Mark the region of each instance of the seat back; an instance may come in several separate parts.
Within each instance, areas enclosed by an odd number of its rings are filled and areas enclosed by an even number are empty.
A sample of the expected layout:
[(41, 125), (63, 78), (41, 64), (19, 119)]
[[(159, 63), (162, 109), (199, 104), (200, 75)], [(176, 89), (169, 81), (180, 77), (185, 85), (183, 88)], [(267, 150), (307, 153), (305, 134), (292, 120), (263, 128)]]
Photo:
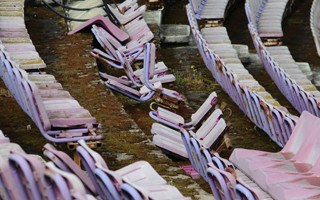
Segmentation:
[(22, 109), (31, 117), (32, 117), (31, 111), (29, 106), (28, 103), (26, 94), (22, 87), (22, 80), (26, 78), (27, 78), (27, 74), (17, 66), (14, 66), (9, 63), (9, 61), (6, 61), (5, 63), (8, 70), (12, 69), (12, 75), (11, 77), (11, 73), (9, 73), (15, 88), (16, 94), (18, 95), (16, 95), (19, 100), (17, 100)]
[[(102, 169), (98, 168), (97, 167), (94, 171), (97, 181), (101, 190), (104, 194), (105, 198), (106, 196), (108, 200), (114, 200), (121, 199), (121, 195), (119, 191), (120, 188), (118, 188), (117, 189), (115, 180), (112, 180), (112, 177), (109, 177), (109, 175), (105, 173)], [(120, 185), (117, 186), (120, 187)]]
[(24, 152), (18, 144), (6, 142), (7, 143), (1, 143), (0, 146), (0, 188), (2, 192), (1, 191), (0, 197), (3, 199), (12, 199), (16, 200), (20, 199), (20, 194), (24, 193), (23, 192), (23, 188), (18, 185), (15, 184), (15, 180), (13, 175), (11, 172), (9, 164), (10, 151), (13, 150)]
[(95, 25), (93, 25), (91, 30), (97, 40), (102, 48), (111, 56), (113, 56), (115, 59), (116, 57), (117, 56), (115, 52), (115, 49), (107, 39), (105, 35), (107, 32), (100, 31), (98, 27)]
[(213, 106), (216, 104), (218, 98), (216, 93), (214, 92), (212, 92), (206, 100), (199, 108), (195, 113), (191, 115), (191, 122), (193, 126), (195, 126), (199, 123), (212, 107)]
[(44, 177), (45, 181), (49, 188), (51, 188), (52, 191), (55, 198), (56, 199), (72, 200), (71, 194), (68, 187), (67, 183), (61, 175), (55, 172), (46, 166), (46, 171), (45, 169)]
[(44, 173), (45, 169), (43, 161), (39, 156), (26, 154), (23, 152), (14, 150), (9, 158), (10, 168), (14, 173), (15, 181), (19, 188), (23, 188), (27, 198), (34, 199), (46, 199), (51, 200), (55, 199), (53, 192), (50, 187), (49, 188), (44, 179)]
[[(308, 145), (307, 141), (311, 142), (313, 140), (315, 141), (316, 136), (317, 138), (317, 133), (316, 128), (319, 122), (318, 123), (318, 118), (314, 116), (306, 111), (303, 111), (301, 115), (294, 128), (289, 139), (284, 147), (281, 151), (281, 152), (286, 153), (291, 153), (296, 155), (299, 151), (304, 152), (303, 154), (305, 154), (309, 144)], [(306, 139), (309, 138), (311, 139)]]
[(51, 129), (51, 124), (47, 114), (42, 100), (37, 87), (34, 83), (28, 80), (24, 79), (23, 81), (22, 79), (22, 85), (23, 89), (25, 92), (28, 99), (29, 106), (32, 113), (32, 118), (35, 123), (40, 130), (42, 130), (47, 131)]
[(214, 127), (215, 127), (219, 120), (222, 114), (222, 111), (220, 109), (216, 109), (205, 121), (197, 131), (195, 136), (201, 140), (205, 138)]
[(87, 173), (93, 184), (96, 189), (96, 190), (100, 197), (104, 199), (107, 198), (105, 195), (105, 194), (100, 186), (97, 181), (94, 171), (96, 168), (96, 163), (98, 163), (103, 166), (103, 167), (108, 168), (103, 158), (99, 154), (88, 147), (84, 140), (80, 140), (78, 141), (80, 145), (81, 146), (78, 146), (76, 150), (80, 157), (82, 164), (86, 170)]
[(191, 149), (190, 136), (188, 132), (184, 129), (181, 130), (181, 135), (183, 143), (187, 152), (189, 160), (190, 160), (192, 166), (196, 166), (196, 163), (195, 163), (193, 158), (192, 157)]
[(77, 176), (71, 173), (65, 172), (59, 169), (55, 166), (53, 162), (48, 162), (44, 165), (46, 165), (46, 167), (55, 173), (60, 175), (65, 181), (67, 183), (68, 189), (73, 200), (74, 199), (85, 200), (87, 199), (86, 195), (86, 191), (84, 186), (80, 180)]
[(48, 143), (44, 146), (44, 155), (45, 155), (60, 169), (66, 172), (72, 173), (76, 175), (82, 182), (88, 191), (92, 193), (92, 194), (96, 194), (96, 190), (93, 185), (92, 181), (90, 179), (87, 174), (85, 174), (81, 168), (75, 163), (73, 159), (69, 157), (66, 153), (62, 151), (58, 151), (54, 146)]

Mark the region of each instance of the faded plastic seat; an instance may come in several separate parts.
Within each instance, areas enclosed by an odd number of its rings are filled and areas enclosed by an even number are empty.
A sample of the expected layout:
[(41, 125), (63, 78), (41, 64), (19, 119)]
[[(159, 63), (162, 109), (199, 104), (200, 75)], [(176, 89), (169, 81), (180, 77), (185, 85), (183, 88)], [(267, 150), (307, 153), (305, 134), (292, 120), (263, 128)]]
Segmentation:
[[(154, 44), (147, 43), (144, 47), (140, 47), (136, 50), (141, 53), (143, 49), (149, 49), (143, 53), (144, 57), (144, 63), (143, 68), (138, 71), (133, 71), (132, 64), (135, 60), (135, 58), (128, 59), (126, 54), (116, 51), (117, 59), (114, 59), (100, 51), (95, 49), (90, 53), (98, 58), (101, 58), (106, 62), (112, 66), (116, 67), (118, 69), (123, 69), (126, 74), (126, 79), (128, 79), (132, 82), (127, 82), (125, 83), (117, 77), (113, 78), (113, 77), (105, 73), (100, 73), (103, 77), (114, 80), (129, 86), (141, 86), (141, 84), (147, 84), (146, 77), (148, 77), (148, 81), (152, 84), (157, 82), (166, 83), (174, 82), (175, 78), (172, 74), (168, 74), (164, 73), (167, 67), (163, 63), (155, 64), (155, 48)], [(148, 67), (149, 69), (149, 75), (144, 75), (144, 69)], [(123, 76), (119, 78), (124, 79)]]
[[(238, 167), (241, 169), (244, 168), (250, 168), (250, 165), (255, 166), (250, 164), (250, 162), (259, 162), (264, 160), (269, 161), (275, 161), (275, 165), (277, 161), (281, 162), (285, 160), (291, 160), (299, 151), (304, 149), (308, 147), (305, 141), (307, 137), (313, 137), (307, 134), (302, 134), (307, 128), (309, 131), (310, 122), (314, 123), (314, 117), (310, 114), (306, 112), (303, 112), (290, 137), (283, 149), (277, 153), (273, 153), (261, 151), (244, 149), (235, 149), (232, 153), (229, 159), (231, 161)], [(266, 167), (265, 165), (261, 167)]]
[(10, 142), (9, 138), (5, 137), (1, 131), (0, 134), (0, 142), (1, 140), (0, 147), (0, 188), (2, 192), (1, 193), (1, 198), (10, 199), (19, 199), (19, 190), (22, 188), (18, 188), (14, 181), (14, 178), (10, 170), (9, 161), (10, 152), (13, 150), (17, 151), (24, 152), (22, 149), (19, 145), (14, 143), (10, 143)]
[[(154, 133), (153, 142), (154, 144), (165, 150), (183, 157), (191, 159), (188, 152), (189, 150), (185, 147), (183, 139), (181, 139), (181, 134), (182, 133), (158, 123), (153, 123), (151, 131), (153, 135)], [(226, 123), (221, 117), (222, 113), (220, 109), (216, 109), (203, 123), (200, 127), (196, 132), (189, 130), (181, 129), (181, 131), (191, 135), (197, 139), (200, 144), (208, 148), (217, 141), (218, 137), (223, 133), (226, 127)]]
[(16, 151), (12, 151), (11, 156), (10, 154), (9, 161), (10, 169), (13, 175), (15, 183), (19, 189), (19, 196), (23, 199), (39, 199), (46, 198), (53, 199), (54, 197), (53, 191), (51, 189), (45, 182), (44, 177), (44, 170), (45, 172), (44, 162), (41, 158), (35, 155), (29, 155), (22, 152)]
[(314, 40), (318, 55), (320, 56), (320, 14), (319, 16), (320, 10), (320, 2), (317, 0), (313, 0), (313, 2), (310, 11), (310, 26), (312, 34), (314, 38)]
[[(55, 184), (59, 184), (59, 185), (62, 190), (60, 183), (68, 187), (62, 189), (65, 191), (65, 195), (67, 195), (62, 198), (65, 199), (77, 199), (90, 200), (97, 199), (95, 198), (89, 194), (87, 194), (85, 188), (81, 182), (78, 178), (78, 177), (71, 173), (65, 172), (56, 167), (53, 162), (48, 162), (45, 164), (46, 168), (50, 170), (58, 176), (59, 176), (63, 179), (59, 179), (62, 181), (56, 182), (52, 182)], [(65, 182), (65, 184), (62, 183)], [(56, 188), (58, 187), (57, 185)]]
[[(26, 90), (26, 94), (28, 99), (35, 99), (30, 102), (30, 109), (33, 113), (33, 119), (36, 123), (39, 118), (43, 123), (43, 127), (39, 127), (40, 129), (44, 129), (45, 131), (56, 130), (60, 128), (84, 128), (89, 127), (91, 128), (96, 126), (96, 120), (91, 116), (89, 112), (81, 107), (80, 106), (77, 101), (73, 100), (63, 99), (59, 100), (54, 99), (54, 100), (49, 99), (45, 100), (42, 99), (37, 88), (33, 83), (29, 81), (23, 80), (22, 84)], [(40, 123), (36, 125), (41, 126)], [(37, 110), (31, 110), (35, 108)], [(72, 140), (76, 140), (69, 138)]]
[(164, 97), (167, 100), (174, 103), (178, 103), (182, 101), (182, 96), (175, 91), (170, 90), (162, 87), (162, 82), (166, 83), (171, 82), (175, 80), (175, 76), (168, 74), (164, 74), (158, 75), (154, 73), (156, 72), (155, 65), (155, 48), (154, 44), (147, 43), (144, 47), (144, 60), (143, 67), (142, 76), (138, 77), (135, 74), (132, 68), (130, 61), (124, 55), (119, 52), (117, 52), (122, 63), (124, 63), (124, 70), (127, 76), (119, 77), (115, 77), (105, 73), (100, 73), (103, 77), (108, 79), (105, 83), (108, 87), (129, 97), (137, 101), (144, 101), (148, 100), (157, 93)]
[[(43, 73), (32, 73), (30, 74), (21, 69), (12, 62), (8, 61), (3, 53), (1, 56), (1, 77), (21, 107), (35, 122), (42, 133), (47, 139), (59, 142), (73, 141), (77, 141), (77, 137), (84, 138), (91, 140), (94, 139), (89, 136), (84, 136), (85, 133), (90, 131), (94, 134), (94, 130), (98, 127), (96, 121), (87, 110), (82, 107), (70, 94), (70, 93), (62, 89), (61, 85), (56, 80), (54, 76)], [(102, 136), (93, 136), (98, 139)], [(54, 138), (50, 135), (53, 135), (59, 138)]]
[(180, 132), (170, 128), (158, 123), (153, 123), (152, 125), (151, 132), (154, 136), (152, 142), (157, 146), (180, 156), (186, 158), (188, 157), (187, 153), (182, 141), (180, 134)]
[(315, 106), (315, 100), (313, 95), (318, 95), (319, 92), (309, 79), (310, 79), (310, 74), (294, 60), (290, 53), (289, 49), (285, 46), (269, 47), (265, 47), (257, 33), (252, 24), (249, 24), (249, 30), (252, 36), (253, 41), (259, 56), (261, 60), (264, 64), (265, 68), (271, 77), (275, 82), (277, 86), (295, 108), (299, 112), (306, 110), (318, 116), (319, 116), (318, 110)]
[(91, 192), (91, 194), (97, 194), (96, 189), (87, 174), (75, 163), (73, 159), (68, 156), (65, 152), (57, 150), (54, 146), (48, 143), (44, 146), (44, 150), (43, 154), (48, 158), (60, 169), (66, 172), (69, 172), (75, 174), (82, 182), (86, 188), (87, 190)]
[(143, 187), (143, 188), (137, 185), (133, 184), (128, 184), (126, 183), (121, 186), (121, 191), (123, 192), (126, 199), (143, 199), (164, 200), (168, 200), (172, 199), (179, 200), (191, 200), (191, 198), (189, 197), (185, 197), (181, 194), (179, 190), (173, 186), (169, 185), (151, 186)]
[(134, 187), (138, 187), (148, 191), (148, 187), (155, 186), (161, 187), (166, 185), (166, 181), (160, 176), (156, 172), (151, 166), (150, 164), (144, 161), (139, 161), (115, 171), (109, 170), (106, 163), (100, 155), (89, 148), (83, 141), (79, 141), (80, 146), (77, 147), (77, 152), (79, 153), (81, 160), (84, 165), (89, 176), (94, 183), (100, 196), (104, 199), (115, 199), (119, 198), (123, 195), (120, 187), (125, 183), (129, 184)]
[(246, 9), (246, 14), (250, 24), (251, 23), (252, 23), (258, 31), (260, 37), (273, 38), (279, 38), (283, 37), (282, 24), (282, 20), (288, 0), (278, 1), (268, 1), (266, 0), (260, 1), (248, 0), (245, 5)]
[(149, 100), (155, 94), (156, 93), (150, 90), (145, 91), (141, 91), (141, 92), (137, 90), (125, 85), (120, 82), (110, 79), (109, 80), (105, 82), (106, 86), (116, 91), (137, 101), (139, 101), (141, 102)]
[[(46, 127), (45, 129), (56, 128), (60, 128), (85, 127), (90, 124), (93, 124), (93, 126), (96, 126), (96, 119), (92, 117), (90, 113), (86, 110), (79, 106), (78, 102), (74, 100), (60, 100), (60, 104), (58, 100), (47, 100), (43, 101), (39, 93), (39, 91), (35, 84), (29, 81), (23, 81), (24, 88), (27, 89), (27, 94), (29, 99), (33, 98), (35, 102), (34, 102), (39, 111), (38, 111)], [(64, 104), (63, 103), (68, 101), (71, 103), (66, 105), (66, 107), (56, 107), (58, 102), (60, 106)], [(68, 106), (72, 104), (76, 106), (71, 108)], [(47, 126), (46, 123), (52, 124), (49, 126)], [(45, 119), (45, 114), (48, 119)], [(76, 104), (72, 103), (75, 102)]]
[(71, 35), (78, 32), (87, 27), (92, 25), (93, 24), (98, 24), (102, 26), (103, 26), (103, 28), (107, 30), (115, 36), (118, 40), (122, 42), (128, 39), (129, 37), (129, 35), (124, 31), (119, 28), (115, 25), (107, 18), (101, 15), (97, 15), (79, 26), (78, 26), (68, 33), (68, 35)]
[[(137, 40), (133, 39), (126, 39), (128, 40), (122, 42), (118, 40), (113, 36), (105, 30), (100, 27), (93, 25), (91, 30), (97, 40), (102, 48), (104, 49), (109, 56), (115, 60), (119, 61), (118, 55), (115, 51), (119, 51), (128, 57), (130, 56), (133, 57), (129, 59), (142, 59), (140, 55), (142, 51), (136, 51), (146, 43), (150, 41), (149, 39), (154, 37), (148, 37), (152, 35), (147, 33), (138, 39)], [(95, 55), (95, 54), (99, 55), (99, 53), (102, 57), (107, 57), (103, 59), (111, 59), (106, 56), (99, 51), (98, 52), (95, 48), (93, 51), (93, 56), (97, 57)]]
[(159, 107), (158, 107), (157, 111), (150, 111), (149, 114), (150, 117), (159, 122), (169, 126), (176, 129), (185, 128), (189, 128), (197, 126), (199, 122), (201, 122), (203, 118), (211, 109), (216, 103), (217, 101), (217, 94), (213, 91), (208, 97), (205, 102), (201, 105), (195, 113), (191, 115), (190, 120), (190, 122), (185, 122), (185, 119), (179, 115), (163, 108)]
[(40, 69), (45, 68), (46, 66), (44, 62), (40, 57), (38, 53), (34, 51), (28, 52), (16, 52), (18, 53), (10, 52), (10, 53), (3, 50), (2, 52), (5, 54), (6, 58), (13, 61), (18, 64), (19, 64), (20, 68), (21, 68), (25, 70)]
[[(268, 186), (268, 190), (271, 195), (276, 199), (316, 199), (320, 197), (319, 187), (319, 183), (317, 182), (317, 178), (319, 174), (319, 164), (318, 164), (309, 172), (313, 172), (315, 173), (310, 173), (310, 175), (296, 175), (292, 176), (284, 182), (277, 183), (272, 185)], [(282, 177), (282, 174), (280, 174), (280, 177)]]
[[(320, 147), (316, 132), (319, 119), (315, 117), (307, 112), (303, 112), (288, 142), (288, 146), (285, 146), (283, 150), (278, 153), (272, 153), (250, 150), (237, 150), (231, 155), (230, 159), (234, 164), (248, 175), (265, 190), (268, 191), (274, 184), (290, 182), (293, 180), (298, 179), (307, 175), (311, 178), (313, 173), (319, 168), (320, 159), (318, 153)], [(274, 196), (275, 194), (270, 192), (270, 194)], [(309, 134), (302, 134), (306, 132)]]
[(105, 44), (104, 44), (106, 40), (110, 42), (114, 47), (117, 50), (124, 51), (137, 46), (138, 45), (142, 45), (152, 40), (154, 36), (153, 34), (146, 23), (143, 18), (140, 17), (130, 22), (134, 25), (128, 25), (124, 26), (124, 30), (129, 36), (129, 38), (123, 41), (120, 40), (116, 38), (116, 36), (111, 35), (108, 31), (102, 28), (95, 25), (92, 26), (92, 31), (98, 41), (101, 45), (101, 46), (105, 48)]

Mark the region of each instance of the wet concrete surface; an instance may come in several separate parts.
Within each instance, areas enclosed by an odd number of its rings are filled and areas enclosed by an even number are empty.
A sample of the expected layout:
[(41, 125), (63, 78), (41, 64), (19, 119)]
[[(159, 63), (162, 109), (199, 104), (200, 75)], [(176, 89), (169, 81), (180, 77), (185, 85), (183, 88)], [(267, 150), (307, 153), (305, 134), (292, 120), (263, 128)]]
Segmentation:
[[(152, 137), (150, 130), (153, 120), (148, 115), (150, 102), (139, 103), (111, 91), (103, 84), (98, 75), (97, 61), (88, 54), (93, 47), (92, 36), (89, 32), (81, 33), (71, 36), (66, 36), (66, 31), (64, 21), (53, 15), (44, 7), (26, 7), (26, 23), (32, 39), (38, 51), (48, 66), (46, 71), (54, 75), (71, 94), (76, 99), (95, 116), (102, 125), (101, 133), (105, 133), (104, 146), (99, 150), (111, 169), (117, 169), (138, 160), (147, 160), (171, 184), (177, 187), (185, 196), (191, 196), (195, 199), (213, 199), (208, 184), (201, 180), (194, 181), (184, 174), (178, 167), (189, 163), (171, 156), (166, 156), (157, 148), (150, 143)], [(273, 151), (278, 151), (279, 147), (269, 139), (265, 133), (255, 127), (214, 80), (204, 65), (196, 47), (192, 45), (162, 45), (158, 52), (158, 60), (164, 61), (171, 71), (177, 78), (176, 84), (167, 86), (184, 94), (187, 100), (187, 107), (178, 112), (187, 118), (193, 111), (197, 109), (212, 91), (216, 91), (219, 98), (219, 104), (226, 103), (228, 109), (224, 114), (226, 119), (231, 125), (229, 130), (233, 145), (237, 147)], [(0, 96), (0, 112), (3, 113), (0, 122), (0, 128), (14, 142), (18, 143), (29, 153), (41, 154), (42, 147), (46, 142), (30, 119), (23, 112), (13, 98)], [(309, 29), (307, 14), (311, 0), (306, 0), (299, 4), (284, 24), (285, 37), (284, 42), (290, 49), (296, 61), (308, 61), (314, 71), (320, 67), (320, 61), (316, 54), (311, 33)], [(225, 23), (233, 43), (249, 45), (251, 54), (250, 58), (251, 62), (245, 65), (254, 76), (280, 103), (288, 108), (292, 114), (297, 114), (278, 90), (254, 55), (252, 43), (247, 27), (247, 23), (244, 11), (244, 5), (242, 3), (231, 9)], [(187, 1), (177, 1), (168, 2), (163, 21), (165, 23), (187, 24), (187, 20), (184, 6)], [(225, 150), (220, 154), (224, 157), (228, 157), (231, 151)], [(59, 145), (60, 149), (66, 150), (65, 145)], [(99, 68), (106, 68), (102, 64), (98, 62)], [(4, 88), (4, 84), (0, 81), (0, 88)], [(27, 125), (31, 125), (31, 129), (27, 129)], [(232, 110), (232, 115), (228, 116)]]

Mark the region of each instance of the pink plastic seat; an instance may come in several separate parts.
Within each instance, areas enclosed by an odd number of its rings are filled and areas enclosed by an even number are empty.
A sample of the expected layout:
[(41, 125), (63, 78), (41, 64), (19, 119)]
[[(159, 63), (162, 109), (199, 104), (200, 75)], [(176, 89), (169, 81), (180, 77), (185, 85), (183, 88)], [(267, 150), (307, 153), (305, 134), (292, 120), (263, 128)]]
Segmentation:
[(73, 159), (69, 157), (66, 153), (62, 151), (58, 151), (54, 146), (48, 143), (44, 146), (44, 155), (48, 157), (52, 162), (54, 162), (57, 167), (66, 172), (71, 172), (77, 176), (83, 183), (86, 188), (93, 194), (96, 194), (96, 190), (93, 186), (93, 184), (86, 173), (75, 163)]
[(87, 194), (85, 188), (79, 178), (75, 175), (74, 174), (63, 171), (58, 168), (52, 162), (48, 162), (44, 165), (46, 165), (46, 167), (54, 173), (55, 173), (61, 176), (66, 183), (66, 184), (68, 188), (66, 189), (70, 191), (71, 200), (72, 199), (76, 199), (89, 200), (93, 198), (92, 196)]
[[(112, 182), (113, 186), (118, 192), (112, 193), (118, 196), (122, 196), (118, 193), (120, 193), (120, 188), (125, 182), (144, 191), (150, 187), (152, 188), (166, 186), (166, 181), (159, 175), (155, 171), (150, 164), (144, 161), (139, 161), (124, 167), (115, 171), (110, 170), (107, 165), (103, 159), (99, 154), (88, 147), (84, 142), (85, 141), (80, 140), (79, 142), (80, 146), (76, 149), (80, 153), (80, 157), (83, 162), (89, 175), (92, 174), (93, 171), (101, 177), (101, 172), (105, 173)], [(100, 185), (101, 189), (102, 184), (101, 181), (96, 185)], [(92, 181), (99, 181), (92, 177)], [(151, 193), (147, 193), (148, 196)]]
[(124, 31), (119, 28), (115, 25), (107, 18), (101, 15), (98, 15), (85, 22), (79, 26), (78, 26), (68, 33), (68, 35), (71, 35), (78, 32), (87, 27), (92, 25), (93, 24), (98, 24), (102, 26), (107, 30), (115, 37), (120, 41), (122, 42), (128, 39), (129, 37), (129, 35)]
[(197, 126), (216, 103), (217, 101), (217, 94), (214, 92), (212, 92), (205, 101), (193, 115), (192, 113), (191, 117), (190, 122), (185, 122), (185, 119), (179, 115), (163, 108), (159, 107), (158, 107), (157, 111), (153, 111), (149, 112), (149, 116), (156, 120), (157, 121), (165, 124), (171, 127), (176, 129), (180, 129), (181, 127), (186, 128), (194, 127)]
[(283, 160), (287, 160), (291, 159), (302, 149), (307, 147), (304, 142), (307, 137), (313, 137), (310, 135), (301, 133), (305, 132), (312, 123), (315, 119), (313, 115), (312, 115), (307, 112), (303, 112), (298, 123), (296, 125), (288, 141), (284, 147), (281, 151), (277, 153), (273, 153), (261, 151), (254, 150), (240, 149), (235, 149), (232, 153), (229, 159), (238, 167), (241, 169), (243, 168), (248, 169), (253, 166), (250, 161), (254, 162), (258, 160), (261, 161), (273, 161), (278, 162), (276, 161), (282, 162)]
[(188, 156), (187, 152), (183, 144), (183, 142), (181, 138), (180, 132), (170, 128), (158, 123), (154, 123), (152, 126), (151, 133), (154, 134), (153, 139), (153, 143), (157, 146), (161, 148), (176, 154), (185, 158), (189, 157)]
[[(292, 145), (302, 143), (295, 151), (297, 152), (291, 152), (286, 155), (293, 155), (288, 159), (279, 159), (271, 157), (264, 159), (263, 155), (268, 156), (268, 153), (253, 157), (249, 163), (251, 164), (247, 167), (242, 164), (241, 166), (237, 163), (243, 163), (243, 160), (247, 161), (249, 157), (237, 157), (240, 160), (230, 159), (234, 164), (247, 174), (254, 180), (259, 184), (259, 186), (266, 190), (271, 185), (282, 182), (285, 182), (304, 173), (311, 173), (313, 168), (317, 167), (319, 158), (320, 160), (318, 153), (320, 149), (320, 141), (317, 136), (317, 127), (315, 127), (319, 124), (319, 119), (306, 112), (303, 112), (294, 129), (291, 137), (287, 143)], [(235, 158), (235, 156), (231, 156), (231, 158)], [(277, 154), (281, 155), (281, 152)], [(270, 152), (269, 155), (273, 155)]]

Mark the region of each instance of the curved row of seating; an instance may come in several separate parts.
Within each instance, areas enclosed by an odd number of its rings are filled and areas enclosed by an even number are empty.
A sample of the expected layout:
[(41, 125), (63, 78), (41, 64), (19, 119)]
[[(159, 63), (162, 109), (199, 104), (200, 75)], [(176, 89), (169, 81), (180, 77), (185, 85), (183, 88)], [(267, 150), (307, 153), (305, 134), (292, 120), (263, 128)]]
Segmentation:
[(246, 8), (246, 13), (261, 38), (279, 38), (283, 37), (282, 24), (282, 20), (288, 1), (288, 0), (246, 0), (247, 7)]
[[(317, 89), (308, 78), (308, 74), (304, 74), (303, 68), (300, 68), (293, 58), (287, 46), (265, 46), (258, 34), (257, 30), (253, 26), (251, 21), (249, 21), (249, 30), (256, 50), (259, 56), (261, 61), (264, 65), (265, 69), (274, 81), (279, 89), (282, 93), (289, 101), (293, 105), (297, 111), (301, 113), (302, 111), (306, 110), (315, 115), (320, 117), (319, 106), (319, 101), (320, 93)], [(248, 3), (245, 8), (250, 9)]]
[(249, 149), (235, 149), (230, 156), (229, 161), (221, 158), (216, 154), (212, 156), (202, 148), (199, 150), (197, 144), (191, 140), (190, 144), (185, 144), (191, 146), (191, 152), (198, 157), (199, 161), (196, 164), (205, 166), (208, 181), (216, 199), (224, 199), (228, 200), (235, 199), (253, 199), (257, 200), (266, 199), (289, 200), (296, 199), (296, 200), (305, 199), (318, 199), (320, 195), (319, 184), (316, 180), (319, 175), (320, 159), (318, 152), (320, 147), (318, 134), (319, 118), (305, 111), (304, 111), (298, 120), (296, 125), (293, 130), (292, 135), (287, 143), (281, 151), (276, 153)]
[(40, 156), (36, 155), (27, 154), (18, 144), (10, 142), (9, 138), (5, 137), (0, 130), (0, 158), (1, 162), (0, 169), (0, 198), (4, 200), (16, 200), (21, 199), (25, 200), (30, 199), (75, 199), (90, 200), (95, 198), (88, 193), (85, 188), (80, 179), (73, 174), (63, 171), (55, 166), (52, 162), (45, 162)]
[(295, 124), (296, 117), (292, 115), (273, 98), (249, 73), (244, 67), (239, 59), (235, 50), (232, 46), (225, 27), (219, 27), (203, 28), (200, 33), (197, 22), (189, 5), (187, 7), (187, 12), (190, 25), (200, 53), (206, 65), (216, 80), (245, 114), (259, 127), (265, 131), (273, 141), (275, 141), (278, 145), (283, 146), (289, 138), (292, 130)]
[(208, 146), (204, 145), (200, 139), (195, 135), (190, 135), (189, 132), (182, 128), (181, 134), (182, 140), (193, 168), (198, 172), (205, 181), (209, 184), (215, 199), (219, 200), (244, 199), (258, 200), (267, 199), (272, 199), (268, 194), (261, 190), (261, 188), (252, 181), (242, 172), (234, 167), (232, 163), (227, 160), (220, 157), (218, 153), (214, 153)]
[(320, 56), (320, 1), (318, 0), (314, 0), (312, 4), (312, 6), (310, 12), (310, 25), (311, 29), (314, 39), (318, 55)]
[(26, 154), (18, 144), (12, 143), (6, 136), (5, 138), (0, 130), (0, 158), (1, 162), (0, 169), (0, 198), (6, 200), (23, 200), (32, 199), (39, 200), (46, 199), (50, 200), (61, 199), (69, 200), (74, 199), (84, 200), (99, 199), (108, 200), (131, 199), (137, 200), (148, 199), (175, 199), (188, 200), (189, 198), (183, 196), (174, 186), (168, 185), (166, 181), (156, 172), (148, 162), (143, 161), (139, 161), (124, 167), (115, 171), (110, 170), (101, 155), (89, 148), (84, 140), (80, 140), (77, 149), (81, 161), (86, 171), (83, 171), (66, 153), (59, 151), (51, 144), (46, 144), (43, 152), (46, 158), (50, 160), (48, 163), (39, 156), (35, 155)]
[[(268, 111), (268, 106), (262, 106), (258, 104), (264, 101), (263, 96), (255, 95), (259, 100), (255, 103), (251, 97), (250, 92), (257, 93), (249, 86), (245, 91), (246, 84), (241, 84), (243, 90), (250, 94), (241, 99), (249, 109), (245, 109), (239, 105), (237, 96), (242, 90), (233, 89), (239, 80), (240, 84), (242, 79), (252, 78), (236, 59), (231, 45), (227, 46), (226, 43), (231, 44), (224, 27), (204, 28), (199, 32), (196, 19), (192, 15), (192, 10), (187, 5), (187, 11), (190, 24), (200, 52), (206, 65), (209, 69), (215, 78), (230, 96), (249, 117), (253, 121), (259, 123), (258, 118), (251, 118), (249, 113), (257, 113), (261, 115), (265, 111), (266, 118), (270, 118), (277, 133), (288, 133), (287, 140), (283, 143), (284, 149), (278, 153), (272, 153), (254, 150), (236, 149), (231, 155), (230, 160), (232, 164), (229, 161), (222, 159), (217, 155), (210, 155), (210, 152), (204, 151), (204, 147), (200, 147), (199, 143), (196, 138), (187, 139), (189, 135), (182, 135), (184, 143), (190, 155), (189, 159), (194, 167), (210, 185), (212, 191), (216, 199), (276, 199), (306, 199), (319, 198), (319, 184), (313, 181), (318, 176), (319, 160), (319, 138), (316, 133), (319, 118), (316, 117), (304, 111), (298, 120), (280, 107), (272, 107), (282, 114), (272, 118), (273, 110)], [(278, 48), (270, 47), (274, 52), (281, 53), (288, 55), (287, 49), (280, 47)], [(283, 125), (286, 122), (292, 123), (291, 126)], [(238, 167), (238, 170), (233, 167), (233, 164)], [(239, 78), (234, 74), (240, 74)], [(214, 51), (210, 51), (211, 46)], [(289, 117), (289, 121), (285, 118)], [(283, 122), (282, 126), (279, 122)], [(264, 104), (268, 105), (270, 102)]]
[(24, 0), (19, 0), (12, 2), (5, 1), (1, 2), (0, 23), (0, 53), (1, 57), (0, 66), (0, 76), (3, 81), (20, 106), (34, 122), (44, 137), (48, 140), (53, 142), (62, 143), (75, 142), (81, 139), (94, 142), (102, 139), (102, 135), (97, 135), (96, 131), (99, 127), (95, 118), (72, 97), (68, 91), (64, 90), (60, 84), (53, 75), (49, 75), (43, 72), (35, 72), (47, 67), (37, 52), (30, 38), (24, 22)]
[(319, 108), (319, 101), (320, 93), (317, 89), (299, 67), (292, 57), (289, 50), (287, 46), (278, 46), (266, 47), (261, 40), (257, 35), (253, 27), (249, 23), (249, 27), (253, 42), (260, 58), (263, 63), (266, 70), (274, 81), (279, 89), (282, 93), (289, 101), (295, 108), (300, 114), (304, 109), (315, 115), (320, 117)]

